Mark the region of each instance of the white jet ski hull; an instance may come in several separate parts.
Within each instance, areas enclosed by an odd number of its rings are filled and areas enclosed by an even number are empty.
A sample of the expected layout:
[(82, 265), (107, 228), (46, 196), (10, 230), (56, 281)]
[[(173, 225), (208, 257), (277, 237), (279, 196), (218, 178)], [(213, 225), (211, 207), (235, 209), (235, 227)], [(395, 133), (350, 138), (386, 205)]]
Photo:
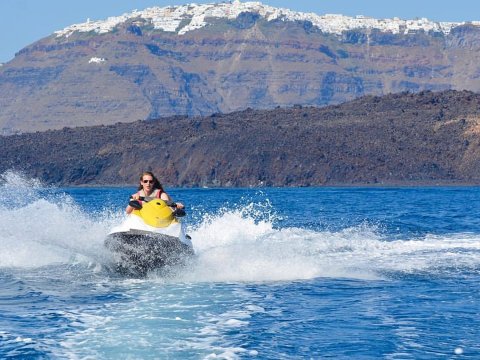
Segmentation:
[(115, 270), (123, 275), (144, 277), (150, 271), (167, 267), (185, 264), (186, 260), (194, 254), (193, 247), (189, 236), (185, 234), (183, 225), (179, 222), (175, 222), (164, 228), (158, 228), (150, 226), (144, 223), (140, 217), (133, 215), (129, 215), (125, 221), (119, 226), (112, 229), (105, 241), (105, 246), (113, 253), (115, 266)]

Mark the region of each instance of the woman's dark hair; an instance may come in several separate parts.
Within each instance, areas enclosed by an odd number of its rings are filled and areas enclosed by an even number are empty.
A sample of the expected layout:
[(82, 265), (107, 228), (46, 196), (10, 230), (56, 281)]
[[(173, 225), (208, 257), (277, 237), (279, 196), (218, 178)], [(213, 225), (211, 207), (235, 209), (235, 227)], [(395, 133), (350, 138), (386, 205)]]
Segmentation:
[[(152, 177), (154, 182), (153, 185), (153, 190), (158, 189), (162, 191), (164, 191), (162, 185), (152, 172), (148, 171), (144, 171), (140, 176), (140, 183), (142, 183), (143, 179), (144, 176), (147, 175)], [(138, 190), (142, 190), (143, 188), (141, 184), (140, 184), (138, 188)]]

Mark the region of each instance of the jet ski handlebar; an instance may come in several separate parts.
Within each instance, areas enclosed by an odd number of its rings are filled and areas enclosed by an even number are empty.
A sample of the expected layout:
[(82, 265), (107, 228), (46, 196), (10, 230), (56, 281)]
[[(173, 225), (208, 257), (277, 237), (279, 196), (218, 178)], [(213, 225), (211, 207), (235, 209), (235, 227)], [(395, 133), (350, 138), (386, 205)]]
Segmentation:
[[(136, 200), (129, 199), (129, 205), (133, 208), (139, 211), (142, 207), (142, 203), (141, 205), (140, 201), (148, 202), (152, 200), (157, 199), (156, 197), (140, 197), (138, 198), (140, 199)], [(166, 201), (164, 200), (167, 206), (175, 208), (174, 213), (174, 215), (178, 217), (182, 217), (186, 215), (185, 210), (183, 209), (177, 208), (177, 204), (175, 202), (171, 201)]]
[[(139, 200), (142, 201), (148, 202), (154, 200), (159, 198), (153, 197), (139, 197)], [(168, 201), (164, 200), (167, 206), (176, 208), (177, 206), (177, 204), (176, 203), (172, 201)]]

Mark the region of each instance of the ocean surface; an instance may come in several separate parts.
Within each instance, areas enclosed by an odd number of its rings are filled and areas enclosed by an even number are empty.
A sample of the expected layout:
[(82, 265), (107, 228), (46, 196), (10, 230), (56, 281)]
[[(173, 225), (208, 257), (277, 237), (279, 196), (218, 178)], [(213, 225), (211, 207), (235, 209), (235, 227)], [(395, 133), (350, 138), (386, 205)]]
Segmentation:
[(109, 269), (112, 257), (102, 244), (110, 228), (122, 221), (127, 200), (135, 188), (63, 188), (47, 187), (11, 171), (0, 178), (0, 358), (37, 359), (447, 359), (480, 359), (480, 187), (363, 188), (167, 189), (174, 199), (186, 204), (188, 215), (184, 218), (197, 255), (186, 267), (163, 276), (154, 272), (144, 279), (124, 278)]

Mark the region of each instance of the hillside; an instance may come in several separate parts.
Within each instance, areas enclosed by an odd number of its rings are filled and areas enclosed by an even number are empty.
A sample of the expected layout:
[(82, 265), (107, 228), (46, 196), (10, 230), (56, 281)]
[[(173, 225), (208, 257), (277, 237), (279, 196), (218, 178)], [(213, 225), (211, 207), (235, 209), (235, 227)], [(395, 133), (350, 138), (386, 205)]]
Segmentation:
[(47, 183), (62, 185), (113, 184), (135, 183), (141, 170), (150, 169), (157, 172), (165, 184), (179, 186), (286, 186), (392, 184), (480, 184), (480, 95), (469, 92), (448, 91), (436, 93), (427, 91), (418, 94), (404, 93), (381, 97), (367, 96), (338, 106), (278, 108), (271, 110), (247, 110), (232, 113), (190, 118), (178, 116), (152, 121), (141, 121), (105, 126), (84, 127), (0, 137), (0, 172), (10, 169), (20, 170)]
[(13, 60), (0, 67), (0, 135), (77, 126), (104, 125), (180, 115), (203, 116), (215, 113), (229, 113), (246, 109), (273, 109), (277, 106), (290, 107), (296, 104), (318, 106), (341, 103), (362, 96), (428, 90), (440, 91), (450, 89), (480, 91), (478, 53), (480, 49), (480, 28), (477, 23), (437, 23), (422, 19), (416, 20), (353, 18), (337, 15), (321, 15), (297, 13), (284, 9), (277, 9), (256, 2), (242, 3), (235, 1), (231, 3), (153, 8), (99, 21), (90, 21), (70, 26), (34, 43), (18, 52)]

